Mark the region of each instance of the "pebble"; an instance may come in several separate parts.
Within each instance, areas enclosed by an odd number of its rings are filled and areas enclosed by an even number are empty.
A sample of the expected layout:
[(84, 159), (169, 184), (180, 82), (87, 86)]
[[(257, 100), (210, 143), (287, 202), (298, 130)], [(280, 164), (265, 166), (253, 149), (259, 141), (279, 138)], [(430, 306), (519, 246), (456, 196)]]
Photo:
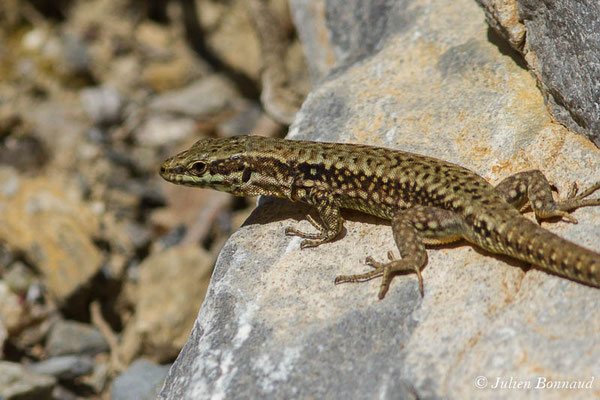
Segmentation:
[(0, 399), (5, 400), (52, 400), (52, 390), (57, 380), (51, 376), (41, 375), (33, 373), (27, 370), (20, 364), (4, 361), (0, 361)]
[(56, 322), (51, 328), (46, 345), (47, 352), (50, 357), (54, 357), (63, 355), (80, 354), (95, 355), (99, 353), (108, 351), (109, 347), (106, 341), (100, 332), (94, 327), (90, 325), (73, 321), (62, 320)]
[(66, 355), (68, 356), (63, 356), (53, 357), (27, 366), (26, 369), (31, 372), (42, 375), (50, 375), (62, 380), (72, 380), (78, 377), (90, 374), (94, 367), (94, 359), (90, 356)]
[(4, 327), (9, 333), (19, 329), (27, 315), (27, 313), (23, 303), (18, 295), (12, 291), (7, 281), (0, 280), (0, 321)]
[(95, 124), (102, 125), (110, 125), (120, 122), (123, 105), (123, 100), (117, 91), (111, 87), (103, 86), (81, 89), (80, 96), (80, 100), (85, 111), (89, 117), (93, 120)]
[(155, 97), (150, 104), (150, 109), (155, 112), (168, 113), (196, 118), (212, 116), (232, 106), (235, 101), (240, 98), (232, 83), (226, 78), (220, 75), (216, 74), (198, 80), (182, 89), (171, 91)]
[(170, 367), (169, 365), (158, 365), (142, 358), (133, 362), (130, 367), (115, 379), (110, 390), (111, 400), (128, 400), (132, 399), (145, 400), (152, 400), (156, 399), (168, 372)]
[(196, 122), (191, 118), (160, 114), (154, 115), (146, 119), (139, 129), (137, 129), (135, 134), (138, 141), (141, 145), (150, 147), (159, 146), (165, 146), (173, 142), (182, 141), (182, 140), (193, 136), (196, 131)]

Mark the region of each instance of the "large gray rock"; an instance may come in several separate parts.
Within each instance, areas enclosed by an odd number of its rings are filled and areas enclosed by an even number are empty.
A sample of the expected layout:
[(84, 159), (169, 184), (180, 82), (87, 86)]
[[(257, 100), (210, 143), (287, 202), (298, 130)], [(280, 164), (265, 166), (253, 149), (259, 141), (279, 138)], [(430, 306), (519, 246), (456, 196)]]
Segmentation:
[(535, 75), (555, 118), (572, 130), (584, 134), (600, 146), (600, 5), (597, 0), (476, 0), (484, 7), (488, 21), (492, 27), (508, 40), (511, 45), (523, 54), (529, 67)]
[[(421, 298), (414, 275), (396, 277), (384, 301), (376, 299), (380, 281), (333, 286), (335, 276), (369, 270), (361, 263), (367, 254), (384, 261), (386, 252), (395, 248), (389, 224), (358, 213), (345, 212), (345, 230), (338, 240), (313, 249), (299, 250), (300, 238), (283, 236), (286, 225), (311, 230), (305, 216), (307, 208), (281, 200), (263, 199), (247, 223), (231, 237), (220, 254), (209, 289), (192, 334), (168, 375), (160, 398), (177, 399), (242, 398), (417, 398), (426, 399), (505, 398), (591, 398), (600, 384), (592, 380), (593, 388), (562, 390), (534, 389), (541, 381), (580, 381), (583, 386), (599, 373), (600, 335), (600, 291), (536, 270), (525, 271), (525, 265), (503, 257), (494, 257), (466, 244), (429, 249), (429, 262), (424, 270), (425, 294)], [(327, 27), (328, 48), (339, 51), (336, 67), (308, 97), (290, 130), (290, 138), (363, 143), (392, 147), (446, 159), (469, 167), (494, 183), (518, 171), (539, 168), (565, 193), (574, 180), (585, 186), (600, 179), (600, 151), (582, 137), (552, 122), (534, 78), (490, 42), (483, 11), (468, 0), (445, 2), (431, 0), (358, 2), (327, 0), (324, 13), (310, 13), (306, 8), (323, 6), (320, 1), (293, 1), (292, 13), (319, 19), (306, 27)], [(579, 225), (545, 222), (542, 226), (598, 252), (600, 208), (576, 210)], [(518, 390), (501, 387), (530, 385), (530, 389)]]

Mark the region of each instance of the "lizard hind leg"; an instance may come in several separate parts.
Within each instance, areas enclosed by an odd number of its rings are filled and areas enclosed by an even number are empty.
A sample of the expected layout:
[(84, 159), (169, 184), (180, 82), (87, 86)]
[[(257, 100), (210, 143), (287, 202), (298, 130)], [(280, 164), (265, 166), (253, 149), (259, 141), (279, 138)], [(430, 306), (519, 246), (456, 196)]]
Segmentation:
[(444, 243), (459, 239), (463, 236), (463, 218), (451, 211), (432, 207), (416, 206), (395, 215), (392, 219), (392, 226), (394, 238), (402, 259), (395, 259), (391, 251), (388, 254), (389, 263), (380, 263), (368, 256), (365, 263), (375, 269), (367, 273), (352, 275), (343, 275), (336, 277), (335, 284), (351, 282), (363, 282), (381, 276), (382, 280), (379, 292), (379, 298), (383, 299), (389, 289), (390, 283), (395, 274), (416, 273), (421, 294), (424, 293), (421, 271), (427, 261), (427, 254), (425, 250), (425, 244)]
[(598, 182), (578, 194), (576, 184), (574, 184), (569, 194), (565, 200), (555, 201), (552, 195), (552, 187), (549, 183), (544, 175), (538, 170), (532, 170), (515, 174), (506, 178), (495, 187), (496, 192), (502, 196), (505, 200), (519, 209), (526, 204), (528, 199), (531, 207), (539, 219), (555, 217), (560, 217), (572, 223), (577, 223), (577, 220), (569, 214), (569, 212), (581, 207), (600, 205), (600, 198), (596, 199), (587, 199), (587, 197), (600, 189), (600, 182)]

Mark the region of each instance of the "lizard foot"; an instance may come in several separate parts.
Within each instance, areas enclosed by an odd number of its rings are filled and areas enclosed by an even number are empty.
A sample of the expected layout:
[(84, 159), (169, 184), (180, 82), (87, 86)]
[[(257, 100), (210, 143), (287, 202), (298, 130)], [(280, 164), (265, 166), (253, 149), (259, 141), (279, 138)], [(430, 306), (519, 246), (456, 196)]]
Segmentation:
[(424, 294), (423, 281), (420, 269), (413, 266), (406, 262), (408, 260), (396, 260), (391, 251), (388, 254), (389, 263), (382, 263), (376, 262), (371, 256), (367, 257), (365, 263), (373, 268), (373, 271), (361, 274), (349, 275), (341, 275), (336, 277), (334, 283), (337, 284), (352, 282), (364, 282), (380, 276), (382, 276), (382, 281), (378, 297), (379, 299), (383, 299), (388, 291), (391, 280), (394, 274), (399, 272), (401, 273), (416, 272), (419, 283), (419, 290), (422, 296)]

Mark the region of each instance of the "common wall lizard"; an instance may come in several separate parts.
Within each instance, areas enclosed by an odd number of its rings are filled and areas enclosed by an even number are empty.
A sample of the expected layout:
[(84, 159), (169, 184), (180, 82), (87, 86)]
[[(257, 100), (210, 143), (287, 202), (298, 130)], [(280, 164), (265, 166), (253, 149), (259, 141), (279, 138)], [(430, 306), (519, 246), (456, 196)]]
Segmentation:
[(183, 185), (220, 190), (240, 196), (268, 195), (306, 203), (316, 208), (319, 218), (306, 217), (318, 232), (309, 234), (288, 226), (284, 233), (304, 238), (300, 248), (315, 247), (332, 240), (340, 233), (343, 222), (339, 208), (353, 209), (390, 220), (394, 238), (402, 258), (397, 259), (389, 252), (389, 262), (381, 263), (368, 256), (365, 262), (374, 269), (364, 274), (338, 276), (334, 283), (357, 282), (383, 276), (378, 298), (384, 298), (393, 276), (399, 273), (415, 272), (423, 295), (423, 281), (420, 272), (428, 260), (424, 244), (441, 244), (464, 239), (492, 253), (504, 254), (530, 263), (539, 268), (585, 284), (600, 287), (600, 255), (561, 238), (522, 216), (519, 210), (529, 204), (538, 218), (560, 217), (574, 223), (578, 222), (567, 213), (579, 207), (600, 205), (600, 199), (584, 199), (600, 188), (600, 181), (578, 195), (575, 186), (566, 200), (555, 202), (552, 195), (552, 187), (540, 171), (534, 170), (518, 173), (507, 178), (494, 187), (477, 174), (456, 164), (412, 153), (363, 145), (284, 140), (253, 136), (240, 136), (226, 139), (201, 139), (189, 149), (165, 161), (160, 170), (161, 176), (167, 181)]

